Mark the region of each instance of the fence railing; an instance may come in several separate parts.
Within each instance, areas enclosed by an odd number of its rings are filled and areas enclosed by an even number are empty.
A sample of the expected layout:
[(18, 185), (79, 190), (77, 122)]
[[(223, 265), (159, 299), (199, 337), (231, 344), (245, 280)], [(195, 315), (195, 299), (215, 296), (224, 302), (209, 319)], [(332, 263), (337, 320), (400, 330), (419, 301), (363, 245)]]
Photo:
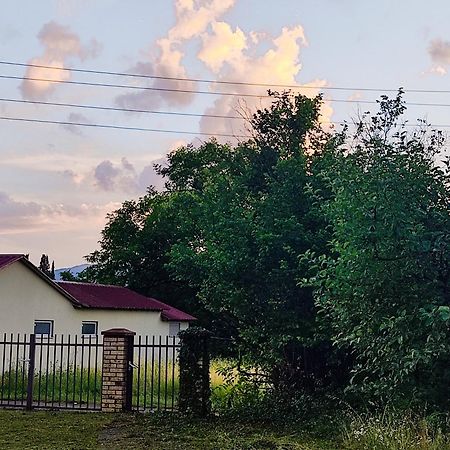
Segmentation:
[(179, 385), (179, 378), (178, 355), (180, 346), (179, 339), (173, 336), (137, 336), (134, 341), (133, 362), (133, 378), (132, 409), (137, 411), (160, 410), (173, 410), (177, 408)]
[[(115, 411), (130, 410), (142, 412), (156, 410), (178, 410), (180, 391), (180, 377), (179, 358), (181, 346), (179, 338), (172, 336), (138, 336), (126, 329), (113, 329), (102, 332), (103, 336), (79, 336), (20, 334), (0, 334), (0, 407), (63, 409)], [(199, 356), (194, 351), (192, 364), (193, 369), (183, 373), (191, 372), (194, 377), (199, 370), (194, 370), (199, 363), (203, 367), (209, 360), (203, 354)], [(185, 386), (194, 384), (184, 379)], [(189, 341), (182, 345), (190, 345)]]
[(101, 408), (101, 394), (102, 344), (97, 336), (70, 336), (56, 335), (52, 336), (31, 334), (23, 335), (3, 334), (0, 341), (0, 406), (14, 407), (64, 409), (75, 409), (96, 410)]

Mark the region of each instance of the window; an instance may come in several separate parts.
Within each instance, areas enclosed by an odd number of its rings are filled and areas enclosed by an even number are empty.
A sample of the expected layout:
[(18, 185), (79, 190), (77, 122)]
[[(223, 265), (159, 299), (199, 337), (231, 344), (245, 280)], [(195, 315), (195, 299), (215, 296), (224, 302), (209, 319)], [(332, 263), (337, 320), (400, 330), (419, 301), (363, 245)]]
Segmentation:
[(181, 323), (179, 322), (169, 322), (169, 336), (177, 336), (179, 332), (181, 327)]
[(94, 321), (83, 321), (82, 324), (82, 335), (97, 335), (98, 326), (98, 322)]
[(34, 324), (34, 334), (39, 335), (46, 335), (50, 337), (54, 336), (53, 335), (53, 321), (51, 320), (36, 320)]

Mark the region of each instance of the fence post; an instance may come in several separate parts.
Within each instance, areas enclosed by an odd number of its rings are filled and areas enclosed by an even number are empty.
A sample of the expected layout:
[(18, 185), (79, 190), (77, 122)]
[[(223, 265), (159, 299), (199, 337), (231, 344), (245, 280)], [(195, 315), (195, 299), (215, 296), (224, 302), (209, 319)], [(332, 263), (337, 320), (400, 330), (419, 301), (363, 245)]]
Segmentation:
[(210, 363), (209, 344), (210, 332), (204, 329), (196, 327), (192, 327), (179, 333), (181, 344), (179, 356), (180, 375), (179, 408), (184, 413), (199, 417), (205, 417), (209, 415), (211, 410), (210, 369)]
[(29, 363), (28, 368), (27, 388), (26, 409), (28, 411), (32, 410), (33, 402), (33, 384), (34, 380), (35, 360), (36, 334), (30, 334), (30, 335), (28, 363)]
[(111, 412), (130, 411), (132, 404), (132, 379), (133, 373), (132, 358), (135, 332), (122, 328), (116, 328), (108, 330), (102, 332), (103, 338), (102, 386), (102, 411)]

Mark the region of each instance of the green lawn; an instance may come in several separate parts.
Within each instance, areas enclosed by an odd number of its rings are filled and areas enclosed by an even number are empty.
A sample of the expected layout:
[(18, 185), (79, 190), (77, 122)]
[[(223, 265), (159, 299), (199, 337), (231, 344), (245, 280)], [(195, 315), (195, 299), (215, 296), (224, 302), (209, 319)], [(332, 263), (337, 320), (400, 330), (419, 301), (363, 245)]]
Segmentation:
[(11, 449), (114, 449), (121, 450), (125, 449), (198, 450), (284, 450), (317, 449), (338, 449), (329, 442), (309, 437), (305, 434), (288, 430), (276, 430), (266, 426), (246, 425), (227, 423), (217, 420), (201, 422), (182, 420), (173, 415), (158, 416), (148, 415), (117, 415), (101, 413), (41, 412), (5, 411), (0, 409), (0, 450)]
[(29, 412), (0, 410), (0, 449), (39, 449), (63, 450), (67, 449), (162, 450), (349, 450), (450, 450), (450, 436), (424, 420), (409, 415), (397, 416), (387, 414), (382, 416), (354, 416), (345, 429), (335, 423), (324, 420), (314, 425), (314, 433), (308, 432), (309, 426), (274, 426), (259, 424), (243, 424), (222, 419), (213, 419), (206, 421), (195, 421), (180, 417), (175, 414), (155, 415), (117, 414), (70, 412)]

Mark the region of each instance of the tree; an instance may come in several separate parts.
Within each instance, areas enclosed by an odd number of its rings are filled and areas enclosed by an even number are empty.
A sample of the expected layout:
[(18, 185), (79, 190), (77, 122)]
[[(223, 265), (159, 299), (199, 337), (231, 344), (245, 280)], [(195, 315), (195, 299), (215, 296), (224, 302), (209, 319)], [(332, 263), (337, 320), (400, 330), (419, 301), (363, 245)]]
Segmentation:
[(396, 99), (381, 98), (379, 112), (373, 117), (365, 115), (357, 125), (356, 133), (348, 138), (348, 144), (335, 148), (333, 169), (327, 175), (333, 195), (326, 205), (326, 214), (333, 227), (332, 254), (316, 259), (316, 302), (333, 334), (335, 344), (350, 351), (357, 357), (352, 385), (362, 391), (381, 396), (403, 395), (409, 398), (422, 394), (428, 402), (448, 399), (443, 390), (448, 394), (450, 353), (449, 343), (450, 305), (450, 161), (438, 161), (443, 138), (442, 133), (423, 126), (410, 132), (401, 122), (405, 108), (400, 91)]
[(208, 309), (228, 322), (228, 326), (248, 364), (262, 368), (277, 389), (314, 388), (332, 373), (331, 350), (326, 337), (317, 335), (316, 312), (311, 289), (298, 286), (298, 271), (306, 273), (308, 268), (299, 263), (299, 258), (307, 251), (326, 253), (329, 237), (326, 220), (317, 201), (326, 188), (320, 177), (328, 158), (327, 148), (334, 146), (334, 139), (322, 130), (319, 123), (320, 97), (312, 99), (299, 95), (272, 93), (274, 101), (270, 108), (258, 111), (253, 118), (254, 139), (232, 148), (211, 142), (197, 148), (187, 147), (169, 156), (169, 167), (162, 172), (169, 177), (169, 188), (191, 196), (195, 205), (194, 234), (186, 234), (187, 238), (171, 245), (169, 267), (178, 279), (195, 286), (198, 297)]
[(149, 295), (157, 296), (202, 317), (205, 323), (217, 333), (230, 337), (251, 366), (262, 368), (272, 385), (281, 390), (299, 387), (314, 389), (318, 382), (330, 382), (332, 366), (330, 356), (334, 355), (325, 334), (316, 334), (316, 311), (311, 288), (298, 285), (299, 272), (306, 275), (308, 268), (300, 257), (308, 251), (326, 254), (329, 235), (327, 223), (318, 199), (331, 193), (322, 179), (323, 168), (328, 164), (329, 149), (335, 145), (333, 137), (322, 130), (319, 122), (321, 97), (311, 99), (301, 95), (271, 93), (274, 102), (269, 108), (257, 111), (251, 122), (255, 137), (234, 147), (211, 140), (197, 147), (190, 145), (180, 148), (169, 154), (167, 166), (157, 168), (166, 179), (166, 191), (162, 193), (152, 191), (137, 201), (127, 201), (111, 215), (102, 235), (99, 249), (87, 257), (93, 265), (91, 273), (96, 281), (122, 284)]
[(50, 278), (54, 279), (54, 264), (52, 265), (53, 271), (52, 270), (50, 266), (48, 255), (44, 254), (42, 254), (39, 265), (39, 269)]

